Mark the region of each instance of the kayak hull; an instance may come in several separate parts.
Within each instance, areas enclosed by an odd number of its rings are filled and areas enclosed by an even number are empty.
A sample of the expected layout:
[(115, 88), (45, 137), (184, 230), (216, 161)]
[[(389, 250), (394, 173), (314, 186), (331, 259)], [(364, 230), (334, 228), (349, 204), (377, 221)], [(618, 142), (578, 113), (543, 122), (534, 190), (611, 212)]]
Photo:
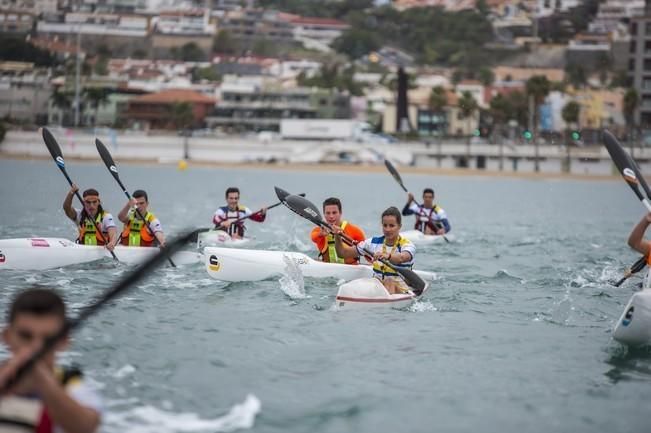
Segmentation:
[(220, 230), (212, 230), (198, 234), (197, 247), (201, 249), (208, 246), (230, 246), (239, 247), (250, 243), (252, 239), (250, 238), (233, 239), (226, 231)]
[[(205, 247), (204, 252), (205, 267), (208, 273), (212, 278), (228, 282), (259, 281), (285, 275), (289, 266), (296, 266), (304, 277), (321, 278), (333, 278), (342, 279), (347, 281), (360, 278), (370, 278), (373, 273), (372, 268), (367, 265), (351, 265), (321, 262), (313, 259), (305, 254), (298, 252), (272, 251), (216, 247)], [(436, 273), (421, 271), (416, 271), (425, 281), (432, 281), (436, 279)]]
[(447, 238), (449, 242), (453, 242), (455, 240), (454, 235), (448, 234), (444, 235), (427, 235), (417, 230), (408, 230), (403, 232), (401, 230), (400, 235), (411, 241), (415, 245), (427, 245), (441, 243), (447, 242), (444, 239)]
[(631, 346), (639, 346), (651, 344), (651, 289), (647, 288), (633, 295), (626, 306), (613, 331), (613, 338), (621, 343)]
[[(17, 238), (0, 240), (0, 270), (44, 270), (97, 261), (111, 256), (110, 252), (102, 246), (87, 246), (77, 244), (67, 239), (57, 238)], [(119, 261), (129, 264), (140, 264), (160, 251), (157, 247), (134, 247), (116, 246), (115, 253)], [(173, 255), (172, 260), (178, 265), (186, 265), (201, 262), (201, 254), (194, 252), (182, 251)]]
[[(336, 297), (336, 308), (341, 309), (378, 308), (403, 308), (412, 304), (418, 297), (412, 292), (397, 294), (390, 294), (383, 285), (377, 278), (360, 278), (340, 285)], [(429, 286), (429, 282), (425, 289), (426, 291)]]

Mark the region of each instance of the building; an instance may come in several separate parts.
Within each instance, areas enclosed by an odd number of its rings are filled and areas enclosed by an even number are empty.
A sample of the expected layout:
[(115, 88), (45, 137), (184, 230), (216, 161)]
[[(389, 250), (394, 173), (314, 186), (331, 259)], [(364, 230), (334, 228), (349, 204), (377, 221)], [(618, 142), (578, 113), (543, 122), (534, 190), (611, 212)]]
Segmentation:
[(219, 102), (213, 114), (206, 119), (208, 126), (220, 128), (228, 132), (263, 131), (279, 131), (281, 119), (294, 118), (345, 118), (350, 118), (350, 99), (348, 95), (337, 91), (303, 88), (280, 89), (250, 82), (225, 82), (221, 88)]
[(397, 9), (402, 10), (417, 7), (441, 7), (448, 11), (458, 11), (475, 8), (476, 0), (393, 0), (393, 6)]
[(349, 28), (348, 24), (340, 20), (314, 17), (304, 17), (285, 13), (281, 13), (278, 18), (284, 20), (290, 24), (292, 28), (294, 39), (305, 44), (313, 41), (328, 46), (337, 38), (341, 35), (343, 31)]
[(0, 0), (0, 10), (8, 10), (24, 12), (28, 12), (37, 15), (44, 13), (53, 13), (57, 11), (58, 0)]
[(175, 118), (174, 113), (175, 108), (181, 103), (188, 103), (192, 108), (192, 118), (187, 126), (193, 128), (203, 127), (207, 115), (213, 110), (216, 100), (203, 94), (191, 90), (175, 89), (148, 94), (132, 98), (128, 102), (128, 109), (123, 113), (124, 119), (129, 126), (147, 130), (152, 129), (164, 129), (173, 130), (182, 129), (183, 126), (178, 123), (179, 119)]
[(42, 125), (47, 123), (48, 115), (48, 103), (51, 94), (50, 77), (49, 71), (45, 68), (35, 68), (33, 63), (13, 62), (0, 62), (0, 117), (30, 124)]
[(39, 38), (64, 42), (69, 45), (76, 44), (78, 35), (80, 44), (83, 50), (93, 54), (101, 47), (105, 47), (109, 49), (114, 57), (129, 57), (140, 52), (146, 54), (149, 49), (149, 17), (139, 16), (80, 12), (65, 14), (62, 21), (38, 21), (36, 28), (36, 32)]
[(213, 39), (216, 33), (215, 25), (210, 22), (209, 10), (196, 9), (191, 10), (165, 11), (152, 20), (151, 47), (151, 57), (156, 58), (172, 58), (182, 56), (181, 49), (188, 44), (195, 44), (203, 53), (203, 60), (208, 59), (212, 51)]
[(537, 17), (543, 17), (550, 16), (556, 13), (563, 12), (567, 12), (571, 9), (580, 6), (583, 0), (537, 0), (536, 9), (535, 13)]
[(634, 124), (644, 129), (651, 129), (651, 0), (646, 0), (646, 14), (631, 18), (630, 29), (631, 38), (629, 52), (629, 60), (628, 71), (640, 99), (639, 103), (635, 111), (633, 120)]
[(33, 29), (36, 18), (36, 13), (24, 10), (4, 9), (0, 9), (0, 33), (10, 34), (25, 35), (29, 34)]
[(598, 69), (604, 66), (600, 64), (606, 61), (609, 62), (611, 51), (611, 39), (608, 34), (580, 33), (570, 40), (566, 50), (566, 63), (572, 65), (579, 65), (588, 71)]
[(559, 82), (564, 80), (565, 74), (563, 69), (549, 68), (523, 68), (503, 66), (498, 66), (493, 69), (496, 83), (497, 82), (521, 81), (525, 82), (535, 75), (543, 75), (553, 82)]
[(605, 33), (609, 33), (615, 31), (622, 22), (629, 20), (634, 16), (641, 15), (644, 13), (644, 0), (608, 0), (599, 4), (598, 14), (589, 25), (590, 32)]
[(228, 11), (218, 25), (218, 31), (227, 31), (233, 38), (251, 46), (254, 42), (262, 40), (274, 43), (283, 43), (287, 44), (292, 43), (294, 38), (293, 31), (291, 24), (282, 18), (281, 13), (262, 9), (241, 9)]

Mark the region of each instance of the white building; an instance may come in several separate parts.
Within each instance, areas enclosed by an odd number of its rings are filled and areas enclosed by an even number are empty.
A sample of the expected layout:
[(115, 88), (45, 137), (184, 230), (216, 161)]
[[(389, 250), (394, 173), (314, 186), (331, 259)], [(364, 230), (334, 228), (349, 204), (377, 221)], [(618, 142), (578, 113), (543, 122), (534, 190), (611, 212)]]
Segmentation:
[(551, 15), (557, 12), (566, 12), (572, 8), (578, 7), (582, 2), (581, 0), (537, 0), (536, 10), (536, 14), (538, 17), (542, 17)]

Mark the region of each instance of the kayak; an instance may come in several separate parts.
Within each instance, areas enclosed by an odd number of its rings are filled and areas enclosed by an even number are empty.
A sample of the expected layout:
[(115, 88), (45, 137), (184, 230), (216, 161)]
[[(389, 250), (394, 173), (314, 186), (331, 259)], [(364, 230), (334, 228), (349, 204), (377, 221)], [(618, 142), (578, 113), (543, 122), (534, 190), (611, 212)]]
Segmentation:
[[(303, 253), (297, 252), (275, 251), (214, 247), (205, 247), (204, 252), (204, 259), (207, 272), (213, 278), (227, 282), (258, 281), (284, 275), (292, 261), (300, 270), (303, 276), (315, 278), (336, 278), (348, 281), (360, 278), (370, 278), (373, 274), (372, 267), (368, 265), (352, 265), (333, 263), (328, 263), (315, 260)], [(426, 281), (435, 281), (436, 273), (424, 271), (414, 271)]]
[[(17, 238), (0, 240), (0, 269), (15, 270), (43, 270), (90, 262), (103, 259), (111, 256), (110, 252), (102, 246), (89, 246), (77, 244), (67, 239), (57, 238)], [(158, 247), (135, 247), (117, 246), (114, 251), (119, 261), (129, 264), (137, 264), (141, 263), (160, 251)], [(201, 254), (196, 252), (181, 251), (174, 254), (172, 259), (176, 265), (185, 265), (201, 262)]]
[(454, 235), (448, 234), (444, 235), (428, 235), (421, 232), (417, 230), (408, 230), (400, 233), (400, 235), (406, 238), (411, 241), (415, 245), (430, 245), (430, 244), (446, 242), (445, 239), (446, 237), (450, 242), (454, 241)]
[[(343, 308), (348, 309), (354, 308), (377, 307), (402, 308), (408, 306), (415, 300), (420, 298), (410, 291), (402, 294), (390, 294), (383, 285), (377, 278), (360, 278), (340, 285), (336, 297), (336, 307), (339, 309)], [(424, 289), (423, 294), (429, 287), (429, 282)]]
[(242, 246), (247, 244), (251, 242), (252, 238), (245, 238), (233, 239), (226, 231), (220, 230), (212, 230), (205, 232), (198, 234), (197, 247), (201, 249), (207, 246), (223, 245), (226, 246)]
[(621, 343), (632, 346), (639, 346), (651, 344), (651, 272), (649, 272), (645, 278), (644, 289), (633, 294), (616, 324), (613, 333), (613, 338)]

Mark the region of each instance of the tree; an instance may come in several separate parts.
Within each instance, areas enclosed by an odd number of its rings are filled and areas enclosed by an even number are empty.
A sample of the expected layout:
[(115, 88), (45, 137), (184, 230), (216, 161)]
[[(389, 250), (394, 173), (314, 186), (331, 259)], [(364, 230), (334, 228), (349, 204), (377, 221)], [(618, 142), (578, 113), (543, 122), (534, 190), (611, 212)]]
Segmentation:
[(213, 51), (218, 53), (231, 54), (235, 54), (237, 50), (237, 45), (231, 36), (230, 32), (226, 30), (220, 30), (215, 37), (213, 41)]
[(190, 127), (194, 121), (194, 117), (193, 108), (191, 104), (187, 102), (175, 102), (170, 108), (170, 115), (172, 122), (177, 129), (186, 129)]
[(170, 51), (173, 57), (179, 60), (193, 62), (201, 61), (205, 59), (205, 54), (201, 48), (194, 42), (189, 42), (180, 47), (181, 48), (176, 50), (174, 46)]
[(343, 34), (333, 41), (332, 47), (337, 51), (347, 55), (354, 60), (364, 56), (373, 51), (377, 51), (382, 46), (382, 42), (379, 35), (375, 32), (361, 29), (355, 27), (351, 27), (342, 33)]
[(192, 69), (192, 81), (196, 82), (204, 80), (211, 82), (218, 82), (221, 78), (214, 67), (209, 66), (202, 68), (196, 67)]
[(587, 83), (587, 77), (585, 69), (581, 65), (575, 64), (568, 64), (565, 69), (566, 77), (566, 81), (576, 88), (583, 88)]
[(492, 85), (495, 79), (495, 76), (493, 72), (490, 68), (481, 68), (479, 71), (479, 80), (483, 85), (487, 87)]
[(90, 102), (94, 109), (94, 118), (93, 125), (96, 125), (98, 116), (99, 107), (104, 105), (108, 102), (109, 98), (109, 93), (107, 89), (98, 87), (91, 87), (84, 89), (84, 98)]
[[(447, 104), (447, 93), (446, 89), (441, 86), (437, 86), (432, 89), (428, 101), (429, 108), (432, 113), (436, 115), (437, 118), (441, 119), (445, 119), (444, 109)], [(441, 122), (438, 122), (440, 128), (439, 135), (442, 136), (445, 131), (445, 121)]]
[(629, 141), (631, 141), (632, 131), (635, 126), (635, 113), (640, 102), (640, 98), (638, 92), (633, 88), (629, 88), (624, 95), (623, 100), (623, 112), (626, 124)]
[(73, 95), (69, 92), (63, 91), (60, 87), (56, 87), (52, 93), (50, 99), (52, 106), (56, 108), (62, 112), (62, 116), (59, 120), (62, 125), (63, 119), (72, 106)]
[(535, 137), (537, 137), (538, 125), (538, 116), (537, 109), (544, 101), (550, 91), (551, 85), (546, 76), (540, 75), (530, 77), (526, 84), (526, 90), (528, 98), (533, 98), (533, 113), (528, 113), (533, 123), (533, 130), (535, 154), (534, 165), (535, 171), (539, 171), (538, 148), (539, 143)]
[[(460, 116), (462, 118), (467, 119), (467, 130), (470, 130), (471, 126), (470, 123), (474, 114), (479, 107), (477, 102), (469, 91), (464, 91), (459, 99), (458, 104)], [(469, 136), (467, 143), (468, 144), (467, 149), (468, 159), (470, 156), (470, 145), (471, 139)]]
[(565, 171), (569, 173), (571, 170), (571, 157), (570, 150), (572, 125), (576, 126), (579, 120), (581, 107), (580, 104), (575, 101), (569, 101), (563, 108), (561, 113), (562, 117), (566, 124), (566, 154)]

